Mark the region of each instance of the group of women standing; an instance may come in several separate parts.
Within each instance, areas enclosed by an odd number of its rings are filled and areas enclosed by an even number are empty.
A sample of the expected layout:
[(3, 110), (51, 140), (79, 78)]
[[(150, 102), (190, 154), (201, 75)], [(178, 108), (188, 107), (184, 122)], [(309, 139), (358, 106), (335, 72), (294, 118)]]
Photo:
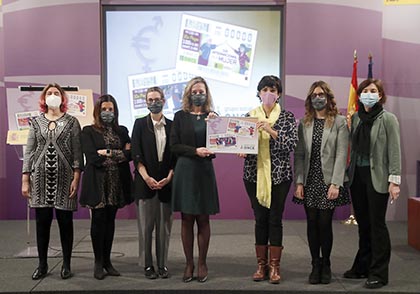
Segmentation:
[[(150, 279), (170, 277), (167, 263), (173, 211), (181, 212), (181, 236), (186, 262), (182, 281), (187, 282), (194, 280), (194, 227), (197, 223), (198, 258), (196, 275), (198, 282), (206, 282), (208, 277), (207, 256), (210, 238), (209, 216), (219, 212), (218, 194), (212, 160), (216, 156), (206, 148), (206, 121), (218, 115), (213, 112), (212, 97), (207, 83), (202, 77), (195, 77), (186, 86), (182, 100), (182, 110), (176, 113), (173, 122), (163, 115), (165, 100), (163, 91), (157, 87), (148, 88), (145, 97), (150, 114), (135, 121), (131, 142), (127, 128), (118, 124), (118, 106), (112, 95), (103, 95), (95, 103), (93, 124), (81, 130), (77, 120), (66, 113), (67, 99), (65, 93), (57, 83), (46, 86), (40, 97), (41, 115), (33, 120), (26, 150), (22, 178), (22, 194), (30, 200), (31, 207), (35, 208), (39, 264), (32, 276), (33, 280), (42, 278), (48, 273), (47, 252), (54, 207), (59, 225), (63, 252), (62, 279), (71, 277), (70, 263), (73, 239), (72, 213), (77, 207), (76, 195), (81, 171), (84, 169), (80, 205), (91, 209), (91, 236), (95, 259), (94, 278), (103, 279), (106, 274), (116, 276), (121, 275), (112, 265), (110, 258), (115, 228), (115, 218), (118, 209), (132, 202), (133, 194), (138, 208), (139, 264), (144, 266), (144, 275)], [(362, 82), (359, 87), (359, 110), (351, 119), (350, 137), (347, 119), (339, 114), (333, 93), (328, 84), (320, 80), (311, 85), (305, 103), (305, 115), (297, 128), (294, 114), (280, 107), (282, 88), (280, 79), (275, 76), (264, 76), (256, 88), (261, 105), (246, 115), (257, 118), (259, 154), (238, 154), (245, 159), (243, 180), (255, 217), (255, 248), (258, 267), (253, 276), (254, 281), (268, 280), (275, 285), (281, 281), (280, 262), (283, 249), (283, 230), (282, 219), (286, 198), (293, 180), (295, 184), (294, 203), (303, 204), (307, 218), (307, 234), (312, 263), (309, 284), (331, 283), (332, 220), (335, 207), (350, 203), (349, 186), (356, 217), (359, 225), (359, 249), (352, 268), (343, 274), (345, 278), (367, 278), (365, 288), (378, 288), (388, 284), (388, 268), (390, 257), (390, 242), (385, 217), (389, 195), (393, 201), (398, 198), (401, 175), (399, 128), (396, 117), (382, 108), (386, 98), (381, 81), (372, 79)], [(155, 232), (157, 272), (154, 266), (152, 251), (153, 230)], [(132, 159), (135, 167), (133, 186), (129, 165)], [(294, 151), (294, 178), (290, 158)], [(350, 164), (347, 160), (349, 144), (351, 148)], [(82, 153), (87, 157), (84, 168)]]

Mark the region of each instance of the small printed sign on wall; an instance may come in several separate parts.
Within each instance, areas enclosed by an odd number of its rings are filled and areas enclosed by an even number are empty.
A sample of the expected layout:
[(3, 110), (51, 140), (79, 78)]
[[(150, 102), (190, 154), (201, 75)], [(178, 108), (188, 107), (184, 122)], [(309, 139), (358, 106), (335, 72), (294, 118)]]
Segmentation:
[(420, 0), (384, 0), (384, 5), (411, 5), (420, 4)]

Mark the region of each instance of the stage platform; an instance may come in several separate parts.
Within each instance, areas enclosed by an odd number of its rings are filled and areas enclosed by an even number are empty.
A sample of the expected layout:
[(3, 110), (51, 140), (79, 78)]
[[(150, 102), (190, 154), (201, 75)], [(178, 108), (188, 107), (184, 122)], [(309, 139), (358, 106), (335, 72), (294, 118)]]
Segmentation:
[(357, 235), (357, 227), (334, 222), (334, 244), (332, 256), (332, 265), (333, 279), (330, 285), (310, 285), (307, 281), (311, 267), (306, 235), (306, 221), (284, 221), (284, 249), (281, 264), (282, 282), (278, 285), (271, 285), (267, 282), (253, 282), (251, 277), (256, 267), (256, 261), (254, 252), (253, 221), (247, 220), (211, 220), (212, 236), (208, 256), (209, 278), (206, 283), (199, 283), (195, 280), (189, 283), (183, 283), (181, 279), (184, 267), (184, 260), (180, 236), (180, 220), (174, 220), (168, 266), (172, 276), (168, 279), (147, 280), (143, 274), (143, 268), (138, 265), (137, 225), (135, 220), (118, 220), (112, 258), (115, 267), (122, 273), (121, 277), (106, 277), (101, 282), (93, 278), (93, 258), (89, 230), (89, 220), (75, 220), (75, 235), (72, 265), (73, 277), (68, 280), (60, 279), (61, 259), (59, 250), (60, 246), (56, 220), (53, 225), (50, 244), (49, 273), (43, 280), (33, 281), (30, 276), (37, 265), (37, 258), (27, 256), (32, 254), (35, 245), (34, 220), (30, 224), (30, 239), (27, 238), (27, 221), (0, 221), (0, 273), (0, 293), (7, 293), (154, 293), (176, 294), (185, 293), (256, 293), (341, 293), (420, 293), (420, 252), (407, 245), (407, 222), (388, 222), (392, 241), (392, 255), (390, 267), (390, 280), (389, 285), (378, 290), (368, 290), (363, 287), (364, 280), (347, 280), (342, 278), (342, 273), (350, 267), (355, 253), (358, 240)]

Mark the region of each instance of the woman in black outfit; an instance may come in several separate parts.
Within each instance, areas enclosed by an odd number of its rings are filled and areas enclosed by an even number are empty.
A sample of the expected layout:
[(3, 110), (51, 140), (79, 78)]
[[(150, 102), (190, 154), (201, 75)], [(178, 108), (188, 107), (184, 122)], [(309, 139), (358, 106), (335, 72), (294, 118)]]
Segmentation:
[(112, 266), (110, 258), (115, 229), (115, 219), (118, 208), (122, 208), (131, 202), (131, 185), (132, 179), (129, 166), (131, 146), (127, 128), (118, 124), (118, 109), (116, 101), (111, 95), (103, 95), (97, 101), (94, 108), (94, 125), (83, 127), (82, 136), (82, 148), (86, 158), (86, 168), (83, 175), (82, 190), (80, 200), (80, 204), (91, 209), (91, 236), (95, 259), (94, 270), (94, 278), (101, 280), (105, 277), (104, 269), (110, 276), (117, 276), (121, 274)]

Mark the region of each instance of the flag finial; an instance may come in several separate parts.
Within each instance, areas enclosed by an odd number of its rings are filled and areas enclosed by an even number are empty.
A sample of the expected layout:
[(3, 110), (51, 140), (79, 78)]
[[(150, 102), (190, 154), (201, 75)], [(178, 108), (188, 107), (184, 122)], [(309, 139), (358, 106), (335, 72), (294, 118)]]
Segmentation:
[(368, 57), (369, 62), (368, 65), (368, 77), (366, 78), (371, 79), (373, 78), (373, 57), (371, 53), (372, 52), (369, 52)]

